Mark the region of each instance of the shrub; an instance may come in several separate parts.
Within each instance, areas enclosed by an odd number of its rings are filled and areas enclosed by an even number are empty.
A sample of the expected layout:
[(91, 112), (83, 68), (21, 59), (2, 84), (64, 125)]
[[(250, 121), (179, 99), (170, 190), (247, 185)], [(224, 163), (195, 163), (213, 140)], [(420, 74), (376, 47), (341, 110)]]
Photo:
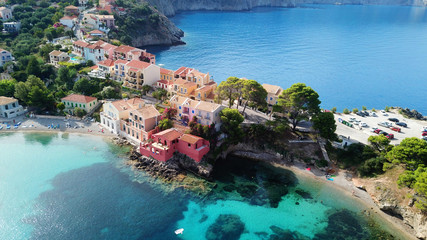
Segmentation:
[(355, 107), (352, 111), (353, 113), (357, 113), (359, 110), (356, 108)]
[(376, 109), (374, 108), (372, 108), (372, 112), (376, 112)]
[(385, 109), (386, 112), (389, 112), (390, 108), (391, 107), (386, 106)]
[(367, 107), (366, 106), (362, 106), (362, 110), (365, 111), (367, 110)]
[(337, 112), (337, 108), (335, 107), (334, 107), (331, 109), (332, 113), (336, 113)]
[(350, 112), (346, 107), (343, 111), (344, 114), (349, 114)]

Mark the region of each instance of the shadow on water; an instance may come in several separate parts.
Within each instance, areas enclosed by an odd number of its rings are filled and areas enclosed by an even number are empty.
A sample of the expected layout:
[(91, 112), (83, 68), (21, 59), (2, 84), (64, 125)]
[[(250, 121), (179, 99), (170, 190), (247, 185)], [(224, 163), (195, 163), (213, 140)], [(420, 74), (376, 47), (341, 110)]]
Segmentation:
[(156, 239), (179, 239), (174, 235), (175, 222), (183, 217), (182, 213), (186, 208), (186, 200), (178, 193), (165, 194), (155, 190), (147, 184), (141, 184), (130, 181), (128, 176), (107, 163), (99, 163), (91, 166), (73, 170), (57, 175), (52, 181), (53, 189), (40, 194), (34, 207), (36, 215), (23, 219), (26, 223), (31, 224), (34, 228), (31, 239)]
[(24, 136), (26, 142), (31, 143), (37, 142), (43, 145), (44, 146), (46, 146), (50, 144), (54, 138), (58, 138), (58, 133), (25, 133)]
[(219, 195), (223, 194), (227, 195), (236, 192), (245, 200), (254, 205), (268, 205), (275, 208), (281, 200), (289, 191), (289, 189), (298, 185), (298, 180), (293, 172), (288, 170), (275, 168), (264, 163), (242, 158), (230, 156), (225, 159), (217, 161), (214, 168), (213, 177), (218, 184), (216, 191)]

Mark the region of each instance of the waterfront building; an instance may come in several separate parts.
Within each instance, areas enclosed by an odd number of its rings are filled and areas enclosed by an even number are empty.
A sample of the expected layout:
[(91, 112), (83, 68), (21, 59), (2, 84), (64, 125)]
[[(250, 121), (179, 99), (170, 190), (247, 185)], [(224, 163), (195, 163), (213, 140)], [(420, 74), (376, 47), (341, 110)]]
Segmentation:
[(160, 78), (160, 68), (156, 65), (141, 61), (137, 60), (133, 60), (129, 62), (122, 60), (116, 60), (113, 75), (113, 79), (123, 81), (123, 86), (137, 90), (141, 90), (143, 85), (147, 85), (151, 86), (155, 85)]
[(100, 78), (105, 78), (111, 76), (112, 73), (114, 68), (114, 61), (111, 59), (107, 59), (97, 63), (97, 68), (89, 73), (90, 76)]
[(283, 90), (280, 86), (273, 85), (267, 84), (262, 84), (263, 88), (267, 91), (267, 96), (266, 100), (269, 105), (275, 105), (278, 103), (278, 99), (280, 95)]
[(12, 10), (8, 8), (4, 7), (0, 7), (0, 18), (4, 21), (11, 19), (13, 17), (12, 14)]
[(202, 138), (189, 134), (184, 134), (175, 129), (168, 129), (161, 132), (152, 135), (150, 141), (145, 141), (140, 143), (140, 153), (145, 156), (149, 157), (150, 156), (159, 161), (165, 162), (171, 158), (175, 152), (178, 152), (186, 155), (194, 160), (198, 163), (202, 160), (203, 156), (209, 152), (209, 147), (210, 145), (208, 141)]
[(182, 67), (180, 68), (174, 72), (175, 78), (180, 78), (186, 80), (186, 81), (196, 83), (198, 88), (207, 84), (214, 81), (210, 78), (210, 77), (209, 73), (202, 73), (195, 69), (187, 67)]
[(155, 105), (138, 105), (138, 108), (129, 110), (128, 119), (121, 119), (120, 125), (121, 129), (119, 133), (122, 137), (125, 137), (134, 141), (138, 143), (148, 140), (155, 131), (156, 133), (156, 128), (158, 124), (161, 119), (161, 115), (158, 111), (154, 106)]
[[(147, 52), (144, 50), (133, 47), (126, 45), (122, 45), (114, 49), (113, 56), (114, 60), (120, 60), (118, 59), (129, 61), (134, 60), (138, 60), (146, 62), (153, 64), (155, 64), (155, 55)], [(156, 80), (160, 80), (160, 77), (159, 79)]]
[(123, 119), (129, 119), (129, 112), (132, 110), (137, 109), (145, 105), (145, 103), (142, 99), (138, 98), (134, 98), (130, 99), (125, 99), (114, 101), (106, 101), (103, 105), (103, 110), (100, 114), (100, 121), (101, 125), (111, 132), (116, 134), (120, 134), (120, 121)]
[(6, 62), (13, 61), (14, 59), (12, 55), (9, 51), (2, 49), (0, 49), (0, 67), (4, 65)]
[(3, 25), (3, 30), (9, 33), (14, 33), (19, 32), (19, 31), (21, 28), (21, 22), (17, 21), (19, 22), (4, 22)]
[(162, 68), (160, 68), (160, 76), (161, 76), (160, 80), (173, 81), (175, 79), (174, 76), (174, 71), (168, 69)]
[(65, 107), (64, 111), (70, 113), (68, 114), (73, 114), (76, 107), (84, 110), (88, 113), (96, 107), (98, 102), (97, 98), (89, 96), (82, 95), (76, 94), (71, 94), (61, 99), (61, 102), (64, 103)]
[(5, 118), (12, 118), (25, 113), (25, 112), (22, 106), (20, 105), (19, 104), (17, 99), (8, 97), (0, 96), (0, 117)]
[(50, 60), (50, 64), (51, 64), (56, 67), (59, 67), (59, 62), (66, 62), (70, 60), (69, 55), (67, 53), (55, 50), (49, 53)]

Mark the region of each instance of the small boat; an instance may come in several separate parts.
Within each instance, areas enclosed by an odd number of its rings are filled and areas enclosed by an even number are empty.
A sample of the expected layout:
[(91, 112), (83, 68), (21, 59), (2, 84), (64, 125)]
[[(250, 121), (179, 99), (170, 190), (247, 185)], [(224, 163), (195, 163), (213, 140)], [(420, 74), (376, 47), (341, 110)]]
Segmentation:
[(184, 229), (182, 228), (175, 230), (175, 234), (178, 235), (179, 234), (183, 234)]

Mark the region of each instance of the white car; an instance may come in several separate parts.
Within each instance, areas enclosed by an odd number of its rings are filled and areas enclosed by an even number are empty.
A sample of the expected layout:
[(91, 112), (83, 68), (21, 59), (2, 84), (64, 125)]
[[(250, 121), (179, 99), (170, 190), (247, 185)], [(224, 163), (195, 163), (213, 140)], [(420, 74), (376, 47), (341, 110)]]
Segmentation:
[(356, 121), (356, 118), (352, 117), (350, 119), (349, 117), (349, 122), (353, 122)]
[(368, 125), (366, 123), (362, 122), (360, 124), (361, 127), (368, 127)]
[(377, 128), (371, 128), (370, 132), (371, 130), (371, 132), (375, 132), (376, 129), (377, 131)]
[(377, 114), (374, 112), (373, 111), (370, 115), (370, 116), (375, 117), (377, 117)]

